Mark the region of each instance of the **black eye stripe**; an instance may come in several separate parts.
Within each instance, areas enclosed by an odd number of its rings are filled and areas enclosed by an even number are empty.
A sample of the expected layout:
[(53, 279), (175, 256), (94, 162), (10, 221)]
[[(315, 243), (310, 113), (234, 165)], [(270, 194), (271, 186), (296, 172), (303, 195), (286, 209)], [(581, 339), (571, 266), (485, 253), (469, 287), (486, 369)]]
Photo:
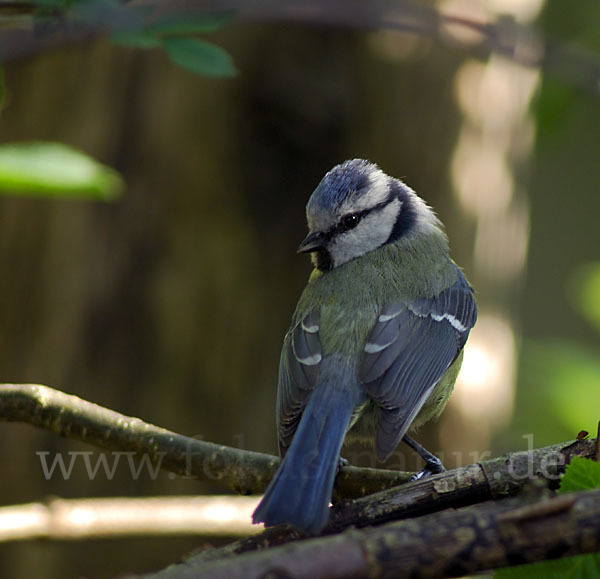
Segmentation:
[[(396, 196), (392, 196), (387, 199), (377, 204), (370, 208), (354, 213), (344, 215), (340, 220), (341, 221), (326, 234), (329, 238), (355, 228), (364, 216), (374, 211), (377, 211), (387, 206)], [(353, 218), (352, 224), (345, 223), (348, 218)]]

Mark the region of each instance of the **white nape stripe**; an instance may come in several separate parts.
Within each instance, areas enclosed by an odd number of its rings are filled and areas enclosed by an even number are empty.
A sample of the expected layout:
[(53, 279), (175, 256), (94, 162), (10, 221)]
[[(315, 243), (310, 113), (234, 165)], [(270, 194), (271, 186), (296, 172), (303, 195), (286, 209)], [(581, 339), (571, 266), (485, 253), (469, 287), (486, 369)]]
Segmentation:
[(424, 225), (433, 226), (437, 228), (443, 227), (432, 208), (420, 197), (416, 194), (414, 190), (409, 187), (402, 181), (398, 180), (406, 191), (410, 194), (413, 208), (416, 212), (418, 217), (417, 221), (423, 226)]
[(447, 319), (450, 324), (457, 330), (460, 332), (466, 331), (467, 327), (462, 324), (457, 318), (450, 314), (446, 313), (440, 316), (432, 313), (431, 316), (434, 320), (439, 322), (445, 319)]
[(311, 366), (319, 364), (322, 358), (322, 356), (319, 352), (310, 356), (303, 358), (296, 357), (299, 363), (303, 364), (304, 365)]
[(379, 169), (378, 170), (370, 173), (370, 189), (371, 199), (376, 204), (384, 202), (387, 198), (390, 188), (390, 180), (389, 176)]
[(384, 202), (388, 198), (390, 186), (390, 177), (378, 168), (371, 170), (368, 175), (369, 183), (367, 192), (358, 199), (353, 207), (349, 208), (352, 211), (358, 211), (372, 208), (374, 206)]

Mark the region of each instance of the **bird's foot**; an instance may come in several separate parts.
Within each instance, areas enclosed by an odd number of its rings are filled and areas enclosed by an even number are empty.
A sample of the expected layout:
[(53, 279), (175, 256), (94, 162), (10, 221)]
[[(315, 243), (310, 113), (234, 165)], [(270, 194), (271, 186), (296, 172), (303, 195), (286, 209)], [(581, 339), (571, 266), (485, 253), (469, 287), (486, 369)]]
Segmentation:
[(439, 458), (430, 452), (409, 436), (405, 435), (402, 440), (426, 462), (424, 469), (411, 477), (408, 482), (411, 482), (421, 480), (433, 474), (438, 474), (446, 470)]
[(340, 467), (350, 466), (350, 462), (346, 459), (340, 456), (338, 460), (338, 471)]
[(340, 456), (338, 459), (338, 461), (336, 469), (336, 477), (342, 467), (350, 466), (350, 462), (346, 459)]
[(410, 478), (407, 482), (412, 482), (424, 479), (434, 474), (438, 474), (446, 470), (442, 463), (440, 459), (432, 455), (432, 457), (427, 460), (425, 467)]

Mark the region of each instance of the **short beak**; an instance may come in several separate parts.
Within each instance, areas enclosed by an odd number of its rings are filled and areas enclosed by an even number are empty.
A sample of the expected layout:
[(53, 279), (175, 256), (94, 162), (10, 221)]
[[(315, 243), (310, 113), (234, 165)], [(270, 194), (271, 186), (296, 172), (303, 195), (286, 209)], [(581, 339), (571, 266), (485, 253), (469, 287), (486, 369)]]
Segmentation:
[(302, 241), (297, 250), (298, 253), (308, 253), (316, 251), (324, 246), (326, 240), (325, 235), (321, 232), (312, 232)]

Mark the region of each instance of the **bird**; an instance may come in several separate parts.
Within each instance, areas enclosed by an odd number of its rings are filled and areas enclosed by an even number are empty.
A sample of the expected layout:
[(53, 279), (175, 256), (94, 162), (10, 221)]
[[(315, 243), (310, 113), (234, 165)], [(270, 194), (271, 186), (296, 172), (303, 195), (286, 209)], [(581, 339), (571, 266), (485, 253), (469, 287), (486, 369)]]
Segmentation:
[(384, 462), (403, 440), (426, 460), (426, 466), (415, 478), (445, 470), (440, 460), (409, 436), (407, 431), (440, 416), (451, 394), (462, 362), (464, 346), (478, 315), (473, 289), (449, 254), (449, 243), (442, 224), (430, 207), (405, 183), (384, 173), (375, 163), (355, 158), (333, 167), (322, 179), (307, 202), (306, 213), (309, 232), (298, 248), (298, 253), (309, 253), (314, 268), (300, 297), (283, 345), (280, 359), (276, 406), (276, 421), (281, 462), (253, 515), (253, 522), (273, 526), (284, 522), (309, 535), (319, 534), (327, 524), (334, 481), (340, 465), (340, 453), (348, 431), (359, 439), (372, 439), (377, 458)]

